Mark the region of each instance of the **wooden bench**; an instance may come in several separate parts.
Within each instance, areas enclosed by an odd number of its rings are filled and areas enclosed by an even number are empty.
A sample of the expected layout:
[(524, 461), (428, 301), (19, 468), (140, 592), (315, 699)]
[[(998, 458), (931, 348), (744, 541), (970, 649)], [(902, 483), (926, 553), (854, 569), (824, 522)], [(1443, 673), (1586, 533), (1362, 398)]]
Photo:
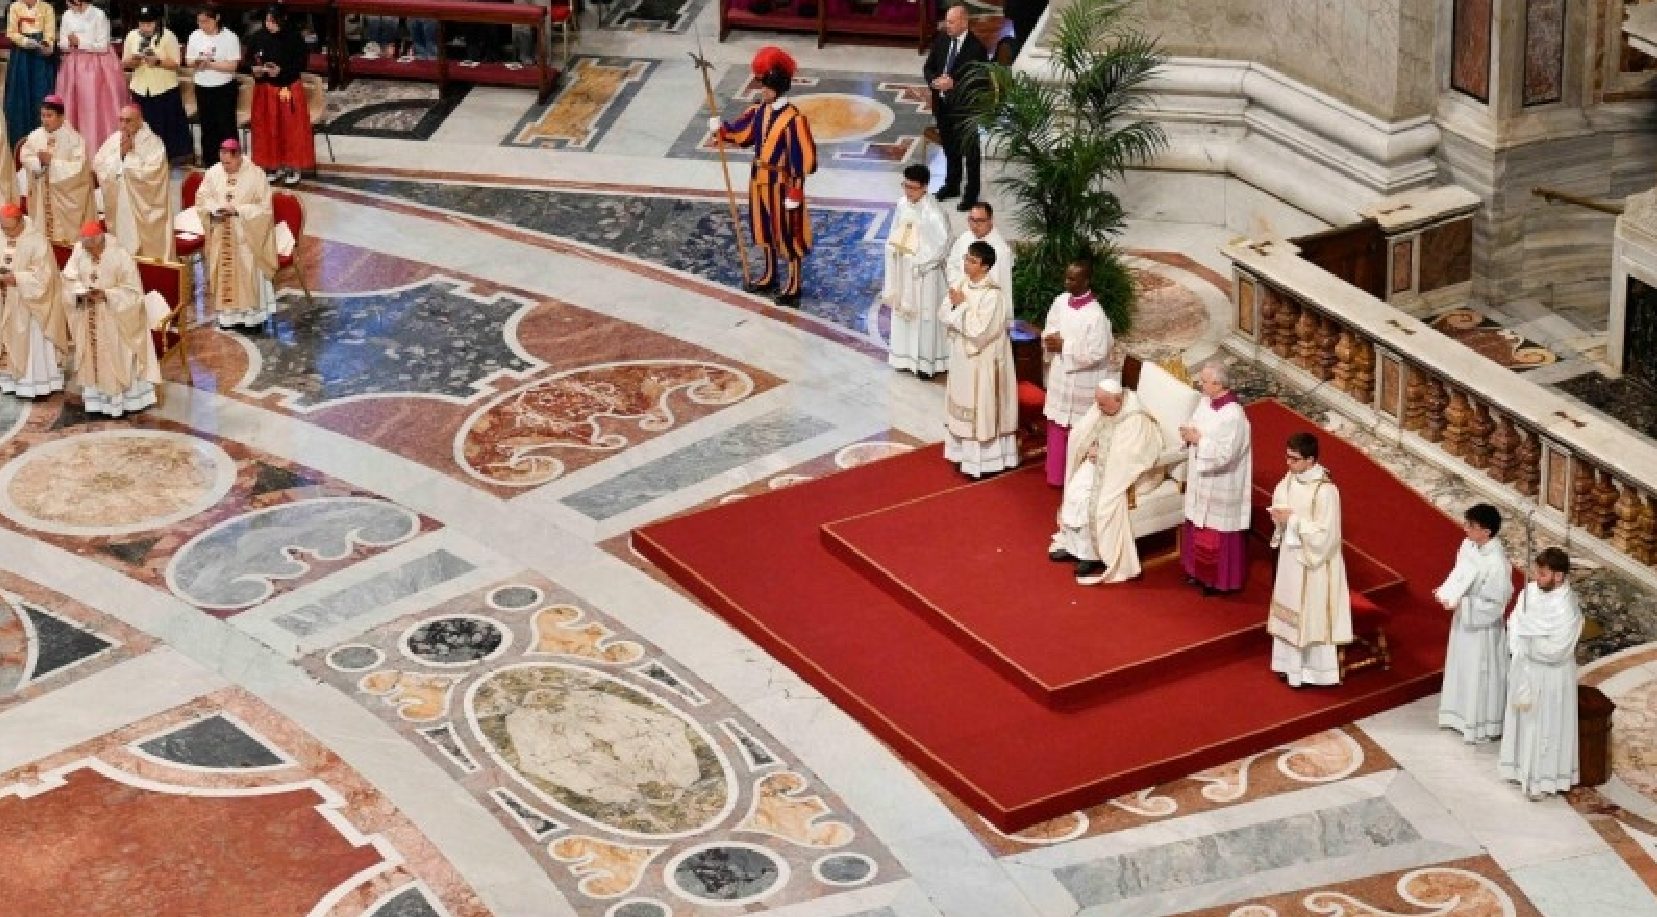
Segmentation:
[[(558, 74), (549, 63), (549, 29), (557, 27), (562, 34), (562, 69), (568, 69), (569, 41), (573, 10), (568, 1), (549, 7), (474, 0), (335, 0), (334, 58), (339, 62), (339, 86), (347, 85), (354, 76), (437, 81), (440, 94), (446, 94), (449, 82), (536, 87), (538, 102), (544, 103), (553, 91)], [(437, 60), (401, 63), (388, 59), (370, 60), (348, 56), (344, 34), (344, 17), (351, 14), (433, 20), (437, 21)], [(451, 73), (452, 64), (448, 56), (446, 24), (465, 23), (523, 26), (534, 30), (537, 65), (516, 71), (501, 64), (484, 64), (463, 69), (458, 76)]]

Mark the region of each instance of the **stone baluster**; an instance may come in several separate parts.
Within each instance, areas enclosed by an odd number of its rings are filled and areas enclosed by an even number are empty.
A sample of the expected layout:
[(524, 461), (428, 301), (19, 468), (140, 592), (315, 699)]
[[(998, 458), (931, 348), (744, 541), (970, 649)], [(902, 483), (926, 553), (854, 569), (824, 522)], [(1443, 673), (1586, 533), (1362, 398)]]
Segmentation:
[(1593, 469), (1584, 462), (1573, 460), (1572, 489), (1569, 518), (1572, 524), (1592, 531), (1597, 519), (1598, 502), (1594, 495), (1595, 483)]
[(1468, 451), (1467, 460), (1476, 468), (1485, 471), (1490, 469), (1492, 457), (1490, 443), (1494, 428), (1490, 410), (1486, 405), (1470, 399), (1469, 432)]
[(1617, 518), (1617, 504), (1619, 500), (1619, 490), (1618, 485), (1611, 473), (1603, 471), (1599, 474), (1594, 494), (1597, 512), (1592, 529), (1597, 538), (1607, 539), (1612, 536)]
[(1423, 374), (1412, 367), (1406, 367), (1407, 377), (1402, 422), (1404, 429), (1418, 433), (1422, 432), (1426, 424), (1426, 402), (1430, 385)]
[(1334, 348), (1338, 342), (1341, 329), (1339, 323), (1330, 317), (1325, 317), (1319, 330), (1317, 353), (1317, 367), (1314, 371), (1320, 380), (1328, 380), (1332, 378), (1337, 359)]
[(1458, 458), (1467, 458), (1469, 445), (1471, 408), (1466, 394), (1460, 390), (1451, 388), (1447, 405), (1444, 410), (1445, 424), (1442, 444), (1446, 452)]
[(1491, 410), (1494, 426), (1489, 438), (1489, 466), (1487, 470), (1491, 477), (1501, 483), (1513, 485), (1518, 476), (1518, 448), (1520, 444), (1520, 437), (1507, 417), (1499, 411)]
[(1374, 393), (1376, 362), (1375, 348), (1369, 342), (1360, 340), (1355, 343), (1353, 353), (1353, 366), (1350, 385), (1346, 392), (1360, 404), (1369, 405), (1374, 402)]
[(1520, 440), (1517, 450), (1517, 475), (1514, 482), (1515, 489), (1524, 496), (1535, 498), (1538, 494), (1541, 471), (1541, 448), (1539, 436), (1516, 426), (1515, 431)]
[(1350, 331), (1343, 328), (1338, 334), (1334, 350), (1336, 360), (1332, 372), (1331, 377), (1336, 388), (1345, 391), (1349, 384), (1352, 372), (1352, 361), (1355, 343), (1355, 339)]
[(1277, 327), (1272, 346), (1273, 352), (1282, 359), (1291, 359), (1295, 354), (1296, 328), (1300, 321), (1303, 310), (1293, 301), (1286, 298), (1281, 302), (1276, 315), (1276, 323)]
[(1657, 565), (1657, 497), (1643, 492), (1640, 496), (1640, 508), (1638, 520), (1634, 535), (1633, 553), (1636, 558), (1644, 563)]
[(1317, 357), (1318, 333), (1321, 324), (1318, 315), (1311, 309), (1303, 309), (1294, 329), (1295, 336), (1293, 362), (1298, 366), (1315, 375), (1319, 364)]
[(1636, 560), (1644, 562), (1639, 553), (1639, 526), (1641, 514), (1641, 500), (1637, 488), (1631, 485), (1621, 486), (1614, 508), (1615, 520), (1611, 537), (1612, 546), (1620, 552)]
[(1438, 443), (1443, 442), (1447, 421), (1446, 411), (1449, 400), (1446, 384), (1435, 378), (1430, 378), (1427, 383), (1427, 396), (1425, 402), (1425, 418), (1422, 434), (1429, 442)]
[(1257, 337), (1260, 344), (1268, 348), (1272, 347), (1276, 337), (1276, 317), (1282, 301), (1280, 296), (1275, 289), (1269, 286), (1264, 286), (1260, 306), (1259, 324), (1257, 330)]

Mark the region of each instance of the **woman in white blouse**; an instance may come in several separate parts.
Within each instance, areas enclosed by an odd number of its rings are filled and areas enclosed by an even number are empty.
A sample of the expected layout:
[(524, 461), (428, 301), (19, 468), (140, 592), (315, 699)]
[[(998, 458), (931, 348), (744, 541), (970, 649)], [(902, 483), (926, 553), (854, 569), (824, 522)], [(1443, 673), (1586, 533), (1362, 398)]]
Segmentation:
[(119, 59), (111, 50), (109, 21), (104, 11), (84, 0), (70, 0), (60, 19), (57, 40), (61, 61), (56, 83), (56, 93), (64, 99), (66, 119), (83, 137), (89, 148), (94, 149), (118, 129), (119, 107), (127, 101), (128, 90)]
[(197, 14), (198, 29), (189, 36), (185, 51), (185, 63), (192, 68), (200, 133), (201, 164), (204, 169), (217, 164), (223, 141), (237, 138), (238, 131), (236, 107), (238, 91), (236, 76), (242, 57), (241, 42), (234, 32), (222, 27), (220, 10), (209, 6)]

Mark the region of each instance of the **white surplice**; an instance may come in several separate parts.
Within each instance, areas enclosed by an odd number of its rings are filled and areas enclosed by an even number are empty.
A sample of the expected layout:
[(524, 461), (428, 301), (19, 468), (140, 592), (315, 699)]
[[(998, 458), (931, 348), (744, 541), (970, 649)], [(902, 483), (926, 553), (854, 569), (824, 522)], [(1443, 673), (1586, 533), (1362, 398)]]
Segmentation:
[(885, 252), (885, 280), (880, 299), (891, 309), (889, 364), (896, 369), (929, 374), (945, 371), (947, 364), (946, 330), (938, 318), (936, 306), (946, 290), (944, 264), (949, 244), (949, 221), (932, 195), (924, 195), (917, 204), (904, 197), (899, 198)]
[(955, 239), (945, 262), (946, 282), (949, 287), (957, 287), (966, 281), (963, 263), (965, 255), (972, 242), (981, 241), (988, 243), (996, 253), (996, 261), (988, 276), (1011, 297), (1013, 292), (1012, 274), (1015, 257), (1010, 245), (997, 230), (993, 229), (980, 238), (969, 228)]
[(1190, 449), (1184, 505), (1184, 517), (1197, 526), (1223, 532), (1245, 531), (1249, 526), (1251, 513), (1252, 463), (1251, 427), (1241, 404), (1232, 399), (1216, 410), (1209, 398), (1202, 398), (1189, 421), (1200, 433), (1200, 441)]
[(1112, 326), (1102, 308), (1089, 293), (1084, 304), (1075, 306), (1069, 293), (1060, 293), (1051, 305), (1043, 329), (1043, 335), (1058, 333), (1063, 342), (1061, 351), (1049, 355), (1046, 378), (1045, 418), (1069, 428), (1086, 415), (1093, 406), (1097, 384), (1109, 371), (1108, 359), (1113, 342)]
[(1141, 574), (1141, 568), (1129, 516), (1129, 492), (1139, 478), (1155, 464), (1163, 451), (1162, 433), (1155, 419), (1144, 411), (1136, 393), (1127, 390), (1117, 415), (1105, 415), (1096, 404), (1076, 424), (1068, 443), (1065, 487), (1051, 548), (1062, 548), (1080, 560), (1102, 561), (1108, 566), (1104, 583), (1122, 582)]
[(1329, 685), (1340, 683), (1338, 646), (1352, 641), (1350, 597), (1343, 558), (1340, 495), (1323, 466), (1315, 464), (1303, 472), (1288, 474), (1276, 487), (1272, 501), (1273, 507), (1288, 507), (1292, 512), (1286, 521), (1275, 528), (1272, 544), (1279, 552), (1267, 630), (1273, 637), (1272, 671), (1284, 673), (1290, 685), (1312, 684)]
[(1440, 726), (1457, 729), (1469, 743), (1495, 738), (1501, 735), (1506, 703), (1508, 651), (1503, 615), (1513, 594), (1512, 569), (1501, 539), (1492, 537), (1481, 547), (1466, 539), (1461, 543), (1453, 570), (1434, 594), (1442, 602), (1456, 604), (1448, 641), (1438, 720)]
[(965, 298), (957, 307), (946, 297), (938, 308), (939, 319), (949, 330), (948, 377), (945, 388), (945, 458), (960, 465), (962, 471), (975, 476), (1016, 467), (1019, 460), (1017, 442), (1018, 412), (1016, 382), (1008, 324), (1012, 311), (1008, 295), (986, 274), (980, 282), (966, 281), (960, 286)]
[(1525, 793), (1532, 796), (1566, 791), (1579, 780), (1576, 646), (1584, 620), (1573, 590), (1566, 584), (1546, 592), (1532, 582), (1523, 591), (1508, 624), (1508, 641), (1511, 654), (1507, 700), (1497, 771), (1503, 779), (1518, 782)]

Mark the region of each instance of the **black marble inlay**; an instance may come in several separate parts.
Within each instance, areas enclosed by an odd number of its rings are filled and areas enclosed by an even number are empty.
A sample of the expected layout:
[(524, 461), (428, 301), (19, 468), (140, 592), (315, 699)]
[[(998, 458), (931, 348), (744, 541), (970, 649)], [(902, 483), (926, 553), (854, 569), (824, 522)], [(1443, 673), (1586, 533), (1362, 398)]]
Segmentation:
[(370, 102), (339, 113), (327, 123), (327, 132), (336, 135), (415, 141), (428, 141), (450, 114), (459, 106), (471, 89), (471, 84), (451, 83), (449, 92), (441, 97), (429, 98), (409, 98)]
[(212, 716), (141, 744), (140, 749), (155, 757), (191, 766), (216, 769), (234, 769), (268, 767), (282, 764), (284, 760), (265, 745), (222, 716)]
[[(724, 201), (563, 192), (559, 191), (357, 178), (329, 175), (320, 181), (505, 223), (549, 235), (566, 238), (698, 276), (735, 288), (740, 286), (742, 274), (729, 216)], [(803, 310), (863, 335), (870, 305), (879, 294), (884, 266), (881, 246), (890, 208), (848, 209), (812, 205), (814, 249), (805, 262)]]
[(446, 664), (471, 662), (486, 658), (501, 646), (503, 639), (501, 629), (491, 622), (470, 618), (439, 618), (422, 623), (407, 637), (407, 646), (410, 653), (418, 658), (429, 662)]
[(614, 12), (603, 17), (602, 28), (628, 31), (683, 32), (694, 17), (703, 7), (703, 0), (638, 0), (633, 3), (618, 3)]
[(721, 900), (745, 899), (761, 894), (774, 885), (779, 877), (779, 867), (772, 858), (757, 850), (745, 847), (712, 847), (691, 853), (676, 868), (673, 874), (674, 881), (686, 894), (699, 898)]
[(826, 881), (838, 884), (852, 884), (864, 881), (872, 874), (872, 863), (862, 856), (846, 855), (837, 855), (823, 859), (819, 865), (819, 872)]
[(410, 886), (386, 901), (372, 913), (369, 917), (440, 917), (440, 913), (430, 902), (425, 895), (418, 887)]
[(1657, 389), (1628, 376), (1612, 380), (1595, 371), (1554, 383), (1553, 387), (1611, 417), (1645, 437), (1657, 437)]
[(159, 542), (159, 538), (148, 538), (122, 543), (113, 543), (105, 545), (102, 550), (130, 565), (136, 566), (142, 563), (148, 555), (151, 549)]
[(654, 901), (636, 900), (623, 903), (612, 912), (613, 917), (668, 917), (672, 913), (664, 906)]
[(537, 604), (541, 601), (542, 597), (540, 590), (527, 586), (507, 586), (495, 590), (490, 596), (490, 600), (500, 608), (512, 610), (521, 610)]
[(317, 485), (319, 481), (300, 473), (263, 462), (255, 462), (256, 475), (251, 494), (255, 496), (270, 493)]
[(528, 806), (510, 794), (503, 791), (497, 791), (492, 794), (499, 804), (508, 809), (519, 821), (521, 827), (534, 838), (539, 840), (564, 829), (565, 825)]
[(24, 603), (23, 608), (35, 633), (37, 646), (35, 666), (26, 680), (37, 680), (53, 672), (67, 667), (110, 648), (113, 644), (108, 640), (81, 629), (39, 608)]

